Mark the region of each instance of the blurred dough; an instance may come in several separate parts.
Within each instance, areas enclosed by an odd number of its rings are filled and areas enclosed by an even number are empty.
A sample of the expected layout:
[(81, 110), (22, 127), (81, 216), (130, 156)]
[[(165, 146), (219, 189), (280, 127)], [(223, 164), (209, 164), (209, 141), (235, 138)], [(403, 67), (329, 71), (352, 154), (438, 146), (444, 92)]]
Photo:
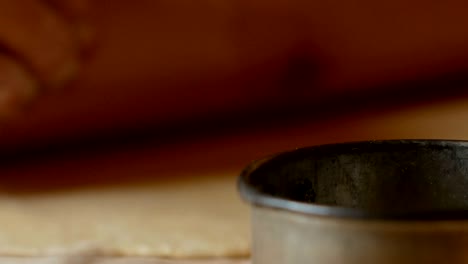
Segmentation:
[(247, 256), (249, 251), (248, 209), (239, 199), (235, 189), (235, 177), (192, 177), (176, 181), (168, 180), (147, 184), (81, 189), (70, 191), (47, 192), (23, 195), (2, 194), (0, 201), (0, 255), (34, 256), (39, 255), (67, 255), (71, 254), (107, 256), (207, 257), (238, 257)]

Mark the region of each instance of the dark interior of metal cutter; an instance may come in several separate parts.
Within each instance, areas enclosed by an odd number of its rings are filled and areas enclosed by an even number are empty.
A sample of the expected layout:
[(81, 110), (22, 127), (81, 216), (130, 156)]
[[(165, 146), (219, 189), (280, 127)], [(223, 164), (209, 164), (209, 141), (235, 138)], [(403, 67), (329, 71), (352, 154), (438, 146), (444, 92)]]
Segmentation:
[(462, 212), (465, 216), (468, 208), (468, 143), (455, 141), (431, 141), (391, 140), (330, 145), (301, 149), (280, 155), (263, 164), (250, 174), (246, 180), (250, 186), (260, 193), (289, 200), (317, 204), (361, 209), (369, 212), (394, 213), (424, 212), (429, 213), (449, 211)]

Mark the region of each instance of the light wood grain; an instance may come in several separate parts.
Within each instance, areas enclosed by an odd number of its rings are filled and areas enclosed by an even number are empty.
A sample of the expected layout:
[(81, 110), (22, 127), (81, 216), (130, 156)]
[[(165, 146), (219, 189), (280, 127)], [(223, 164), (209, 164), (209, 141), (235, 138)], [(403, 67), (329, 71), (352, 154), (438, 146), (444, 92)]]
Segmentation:
[(173, 260), (153, 258), (129, 258), (125, 257), (119, 258), (101, 258), (81, 256), (79, 257), (56, 257), (32, 258), (10, 257), (6, 257), (0, 258), (0, 262), (4, 264), (131, 264), (200, 264), (250, 264), (250, 261), (245, 259), (211, 259), (189, 260)]

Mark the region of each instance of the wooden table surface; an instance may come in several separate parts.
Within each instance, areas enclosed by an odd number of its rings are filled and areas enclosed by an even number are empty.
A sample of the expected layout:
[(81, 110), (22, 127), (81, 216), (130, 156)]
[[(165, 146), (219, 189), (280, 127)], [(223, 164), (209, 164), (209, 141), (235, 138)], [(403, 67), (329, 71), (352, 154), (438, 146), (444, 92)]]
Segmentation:
[(195, 260), (168, 260), (152, 258), (103, 258), (81, 257), (58, 257), (36, 258), (25, 258), (5, 257), (0, 259), (0, 263), (13, 264), (84, 264), (250, 264), (250, 260), (240, 259), (217, 259), (209, 260), (211, 259)]

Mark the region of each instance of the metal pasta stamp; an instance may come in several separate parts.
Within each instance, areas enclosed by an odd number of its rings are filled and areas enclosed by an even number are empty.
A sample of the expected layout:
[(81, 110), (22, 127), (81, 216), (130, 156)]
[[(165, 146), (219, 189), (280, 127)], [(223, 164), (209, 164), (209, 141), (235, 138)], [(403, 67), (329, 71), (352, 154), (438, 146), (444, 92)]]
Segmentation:
[(381, 263), (468, 263), (468, 142), (444, 140), (385, 140), (325, 145), (305, 148), (283, 153), (254, 162), (244, 170), (238, 180), (238, 186), (241, 196), (252, 205), (252, 258), (254, 264), (299, 263)]

